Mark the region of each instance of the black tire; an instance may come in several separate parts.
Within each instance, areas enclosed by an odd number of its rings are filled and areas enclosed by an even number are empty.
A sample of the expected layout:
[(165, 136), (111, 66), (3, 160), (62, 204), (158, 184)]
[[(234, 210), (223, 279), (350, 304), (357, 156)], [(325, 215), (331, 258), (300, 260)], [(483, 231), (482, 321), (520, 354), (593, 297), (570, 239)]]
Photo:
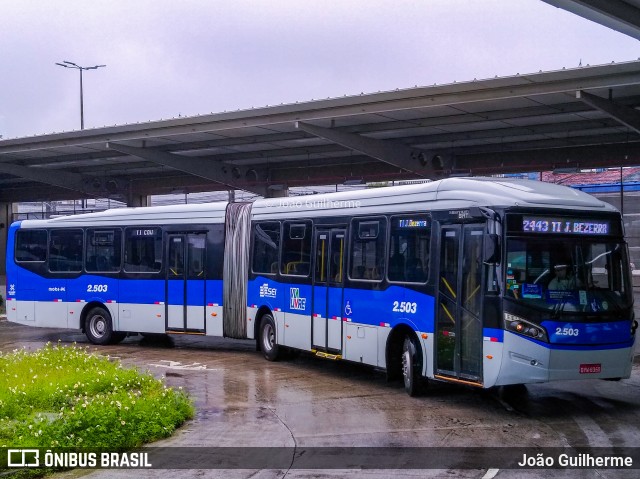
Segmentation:
[(421, 375), (422, 367), (422, 358), (417, 346), (415, 340), (412, 336), (406, 336), (403, 343), (402, 356), (402, 372), (405, 391), (412, 397), (418, 396), (422, 391), (424, 385), (424, 381)]
[(276, 342), (276, 332), (275, 323), (272, 316), (270, 314), (266, 314), (261, 318), (260, 329), (260, 334), (259, 339), (262, 352), (265, 358), (270, 361), (277, 361), (280, 356), (280, 349)]
[(88, 313), (85, 320), (85, 333), (90, 342), (97, 345), (104, 345), (121, 341), (125, 337), (124, 333), (113, 332), (111, 316), (108, 311), (102, 307), (93, 307)]

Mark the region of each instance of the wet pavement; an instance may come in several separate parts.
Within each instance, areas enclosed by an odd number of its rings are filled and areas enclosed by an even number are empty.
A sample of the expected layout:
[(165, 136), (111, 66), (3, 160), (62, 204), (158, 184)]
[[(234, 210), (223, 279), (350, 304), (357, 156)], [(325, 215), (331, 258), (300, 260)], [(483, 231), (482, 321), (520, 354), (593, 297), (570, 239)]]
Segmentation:
[[(94, 347), (79, 331), (30, 328), (0, 321), (0, 351), (7, 352), (20, 347), (36, 349), (48, 341), (84, 345), (165, 378), (170, 386), (185, 388), (195, 400), (197, 415), (173, 436), (153, 445), (177, 447), (281, 447), (300, 448), (322, 446), (434, 447), (493, 446), (553, 447), (557, 446), (636, 447), (640, 442), (640, 364), (636, 364), (631, 379), (615, 382), (595, 380), (532, 385), (516, 394), (501, 395), (496, 392), (443, 384), (432, 384), (423, 397), (413, 398), (406, 395), (399, 384), (388, 384), (383, 374), (368, 367), (320, 359), (302, 354), (298, 358), (272, 363), (265, 360), (255, 350), (255, 342), (203, 337), (173, 337), (169, 340), (129, 338), (117, 346)], [(307, 478), (328, 477), (494, 477), (543, 477), (551, 475), (540, 470), (377, 470), (182, 470), (115, 471), (74, 471), (64, 476), (90, 475), (91, 479), (117, 477), (163, 477), (182, 478), (205, 477), (262, 478), (283, 477)], [(599, 470), (554, 470), (551, 477), (637, 477), (633, 471)]]

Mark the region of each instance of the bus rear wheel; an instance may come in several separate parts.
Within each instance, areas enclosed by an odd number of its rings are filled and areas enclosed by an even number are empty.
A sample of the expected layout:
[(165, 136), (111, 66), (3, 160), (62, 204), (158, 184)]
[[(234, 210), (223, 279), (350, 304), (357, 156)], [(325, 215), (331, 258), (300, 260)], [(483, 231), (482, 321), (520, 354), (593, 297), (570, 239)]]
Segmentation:
[(94, 307), (87, 314), (85, 322), (85, 334), (91, 343), (99, 345), (111, 344), (119, 342), (126, 337), (124, 333), (117, 332), (113, 331), (111, 316), (107, 310), (101, 307)]
[(279, 347), (276, 342), (276, 333), (275, 324), (273, 318), (270, 314), (266, 314), (261, 318), (260, 329), (260, 343), (261, 349), (265, 358), (270, 361), (275, 361), (279, 358), (280, 352)]
[(402, 358), (402, 372), (405, 391), (412, 397), (418, 396), (421, 392), (423, 387), (423, 380), (421, 376), (422, 362), (415, 340), (410, 336), (406, 336), (403, 343)]

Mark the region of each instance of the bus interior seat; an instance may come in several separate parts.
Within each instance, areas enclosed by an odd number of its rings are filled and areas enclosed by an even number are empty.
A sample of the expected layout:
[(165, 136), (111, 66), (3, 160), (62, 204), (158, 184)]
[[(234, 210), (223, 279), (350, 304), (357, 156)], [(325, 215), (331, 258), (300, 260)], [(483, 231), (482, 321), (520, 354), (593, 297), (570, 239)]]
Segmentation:
[(107, 271), (108, 265), (106, 257), (102, 255), (98, 255), (95, 259), (96, 270), (99, 271)]
[(411, 282), (417, 282), (422, 281), (424, 273), (423, 270), (423, 265), (421, 259), (416, 258), (412, 262), (409, 267), (408, 267), (404, 276), (405, 280)]
[(300, 261), (292, 261), (287, 263), (285, 269), (284, 267), (285, 274), (304, 275), (309, 275), (309, 263), (304, 262)]
[(364, 273), (364, 278), (366, 279), (375, 280), (380, 279), (379, 270), (375, 267), (366, 268), (366, 269)]
[(390, 257), (389, 262), (389, 277), (401, 281), (406, 279), (405, 262), (405, 257), (401, 254), (397, 254)]
[(89, 271), (95, 271), (96, 269), (96, 257), (93, 255), (86, 257), (86, 270)]
[(285, 274), (296, 274), (298, 271), (298, 263), (294, 261), (289, 261), (286, 265), (284, 269)]

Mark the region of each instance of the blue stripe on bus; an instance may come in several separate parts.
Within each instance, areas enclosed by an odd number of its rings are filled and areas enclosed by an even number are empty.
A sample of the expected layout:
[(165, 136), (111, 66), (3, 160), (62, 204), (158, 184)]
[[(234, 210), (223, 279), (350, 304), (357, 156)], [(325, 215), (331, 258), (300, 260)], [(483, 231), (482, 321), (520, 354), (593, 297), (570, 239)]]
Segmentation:
[(550, 343), (566, 345), (605, 344), (623, 343), (630, 341), (631, 331), (631, 320), (596, 323), (562, 322), (548, 320), (540, 323), (546, 330)]
[(606, 344), (602, 343), (584, 344), (554, 344), (541, 341), (524, 335), (520, 335), (509, 332), (520, 338), (525, 339), (545, 348), (552, 350), (564, 350), (587, 351), (591, 351), (596, 352), (600, 350), (608, 350), (623, 349), (633, 347), (635, 341), (635, 337), (626, 340), (618, 343)]
[[(342, 306), (339, 311), (333, 300), (328, 312), (323, 309), (325, 303), (313, 305), (313, 287), (308, 284), (282, 284), (268, 277), (260, 276), (248, 282), (247, 303), (249, 307), (258, 307), (266, 304), (272, 309), (277, 308), (283, 312), (313, 316), (313, 315), (342, 317), (342, 320), (377, 326), (388, 323), (390, 328), (401, 323), (408, 323), (417, 331), (434, 332), (434, 298), (427, 294), (393, 285), (384, 290), (365, 290), (349, 288), (344, 289)], [(327, 289), (323, 287), (318, 287), (318, 294), (324, 298), (321, 293)]]
[(622, 343), (614, 344), (605, 344), (583, 345), (562, 345), (546, 343), (534, 340), (528, 337), (524, 338), (530, 340), (550, 350), (564, 350), (587, 351), (597, 352), (603, 350), (609, 350), (624, 349), (633, 347), (634, 343), (633, 340)]
[[(17, 275), (15, 299), (27, 301), (53, 301), (60, 300), (68, 302), (89, 301), (111, 302), (141, 304), (167, 303), (164, 278), (152, 279), (135, 279), (131, 278), (121, 279), (114, 277), (85, 274), (75, 278), (44, 278), (23, 268), (17, 267)], [(200, 306), (208, 304), (215, 304), (222, 305), (222, 280), (206, 280), (206, 294), (203, 294), (202, 280), (188, 280), (187, 285), (187, 306)], [(183, 289), (183, 283), (179, 281), (178, 287)]]

